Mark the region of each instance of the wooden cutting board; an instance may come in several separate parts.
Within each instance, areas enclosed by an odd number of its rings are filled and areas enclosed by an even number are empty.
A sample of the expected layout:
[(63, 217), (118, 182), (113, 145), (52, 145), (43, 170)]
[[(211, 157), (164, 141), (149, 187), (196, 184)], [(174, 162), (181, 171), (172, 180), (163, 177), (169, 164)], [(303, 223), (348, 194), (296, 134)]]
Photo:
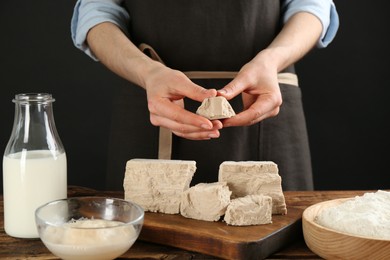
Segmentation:
[[(300, 239), (303, 240), (302, 223), (302, 215), (307, 206), (331, 198), (348, 197), (355, 192), (331, 192), (329, 196), (322, 193), (287, 191), (284, 193), (288, 212), (287, 215), (273, 215), (272, 224), (242, 227), (236, 226), (229, 226), (222, 222), (213, 222), (203, 221), (186, 218), (178, 214), (174, 215), (146, 212), (144, 222), (139, 239), (141, 240), (174, 247), (226, 259), (261, 259), (265, 258), (291, 243)], [(112, 191), (98, 192), (92, 189), (80, 187), (75, 187), (71, 186), (68, 192), (69, 197), (92, 195), (97, 195), (111, 197), (124, 198), (123, 192)]]
[(139, 239), (142, 240), (180, 248), (213, 256), (226, 259), (261, 259), (265, 258), (284, 247), (290, 243), (302, 237), (302, 232), (301, 219), (303, 210), (299, 208), (287, 207), (288, 211), (287, 215), (273, 215), (272, 224), (239, 227), (241, 226), (230, 226), (221, 221), (217, 222), (212, 222), (196, 220), (183, 217), (179, 214), (173, 215), (167, 214), (146, 212), (144, 223)]

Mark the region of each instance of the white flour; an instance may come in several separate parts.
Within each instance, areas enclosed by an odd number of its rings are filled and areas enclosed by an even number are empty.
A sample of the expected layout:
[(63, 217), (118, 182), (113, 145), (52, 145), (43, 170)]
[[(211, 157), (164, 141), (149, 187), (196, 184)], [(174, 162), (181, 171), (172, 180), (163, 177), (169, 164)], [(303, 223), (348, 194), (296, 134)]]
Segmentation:
[(352, 199), (342, 203), (336, 206), (323, 209), (315, 219), (315, 222), (321, 225), (335, 230), (354, 235), (382, 239), (390, 240), (390, 192), (379, 190), (374, 193), (366, 193), (362, 196), (357, 196)]

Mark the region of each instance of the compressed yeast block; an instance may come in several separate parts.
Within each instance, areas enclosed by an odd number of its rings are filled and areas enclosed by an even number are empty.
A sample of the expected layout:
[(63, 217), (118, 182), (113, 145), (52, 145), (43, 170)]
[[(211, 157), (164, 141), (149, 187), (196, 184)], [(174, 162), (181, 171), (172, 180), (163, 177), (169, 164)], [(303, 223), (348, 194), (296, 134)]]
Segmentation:
[(229, 118), (235, 115), (235, 113), (229, 102), (225, 98), (221, 96), (217, 96), (217, 97), (206, 98), (199, 107), (196, 112), (197, 114), (207, 118), (211, 120)]
[(255, 225), (268, 224), (272, 223), (272, 198), (268, 196), (262, 195), (249, 195), (240, 198), (232, 199), (227, 208), (224, 218), (225, 222), (230, 225), (241, 226)]
[(196, 170), (196, 161), (176, 160), (142, 159), (132, 159), (127, 162), (123, 185), (124, 189), (125, 200), (133, 201), (143, 207), (145, 211), (166, 213), (169, 214), (178, 214), (180, 211), (180, 202), (182, 193), (189, 188), (191, 181)]
[(231, 192), (225, 182), (214, 182), (212, 183), (200, 183), (196, 185), (191, 187), (183, 193), (181, 201), (180, 210), (181, 215), (185, 217), (199, 220), (210, 221), (218, 221), (225, 213), (226, 209), (230, 202)]
[(287, 214), (287, 210), (284, 196), (281, 184), (281, 177), (278, 172), (277, 164), (271, 161), (226, 161), (220, 164), (218, 180), (222, 182), (226, 182), (232, 192), (232, 198), (244, 197), (248, 195), (266, 195), (272, 197), (272, 214)]

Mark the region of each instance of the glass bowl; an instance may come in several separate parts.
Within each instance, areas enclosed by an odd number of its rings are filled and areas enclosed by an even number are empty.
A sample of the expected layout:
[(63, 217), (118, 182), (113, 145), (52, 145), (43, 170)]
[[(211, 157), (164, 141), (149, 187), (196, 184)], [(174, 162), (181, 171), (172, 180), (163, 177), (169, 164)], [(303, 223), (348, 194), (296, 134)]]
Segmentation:
[(35, 218), (38, 231), (40, 238), (47, 248), (55, 255), (63, 259), (76, 260), (92, 259), (96, 260), (103, 259), (114, 259), (125, 253), (131, 247), (138, 237), (143, 225), (144, 217), (144, 210), (138, 205), (132, 202), (116, 198), (95, 197), (72, 197), (50, 202), (39, 207), (35, 212)]

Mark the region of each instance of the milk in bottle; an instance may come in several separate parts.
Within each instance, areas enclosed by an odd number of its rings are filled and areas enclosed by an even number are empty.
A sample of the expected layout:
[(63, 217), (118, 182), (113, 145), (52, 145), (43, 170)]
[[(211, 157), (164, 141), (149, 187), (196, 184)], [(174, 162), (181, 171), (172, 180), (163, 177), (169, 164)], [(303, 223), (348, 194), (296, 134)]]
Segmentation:
[(17, 94), (13, 100), (15, 104), (15, 115), (13, 128), (11, 136), (4, 153), (3, 162), (3, 187), (4, 209), (4, 228), (7, 234), (14, 237), (25, 238), (39, 238), (35, 222), (35, 210), (40, 206), (50, 201), (65, 198), (67, 197), (67, 163), (66, 154), (56, 129), (53, 114), (52, 104), (54, 100), (50, 94), (44, 93), (30, 93), (28, 94)]

